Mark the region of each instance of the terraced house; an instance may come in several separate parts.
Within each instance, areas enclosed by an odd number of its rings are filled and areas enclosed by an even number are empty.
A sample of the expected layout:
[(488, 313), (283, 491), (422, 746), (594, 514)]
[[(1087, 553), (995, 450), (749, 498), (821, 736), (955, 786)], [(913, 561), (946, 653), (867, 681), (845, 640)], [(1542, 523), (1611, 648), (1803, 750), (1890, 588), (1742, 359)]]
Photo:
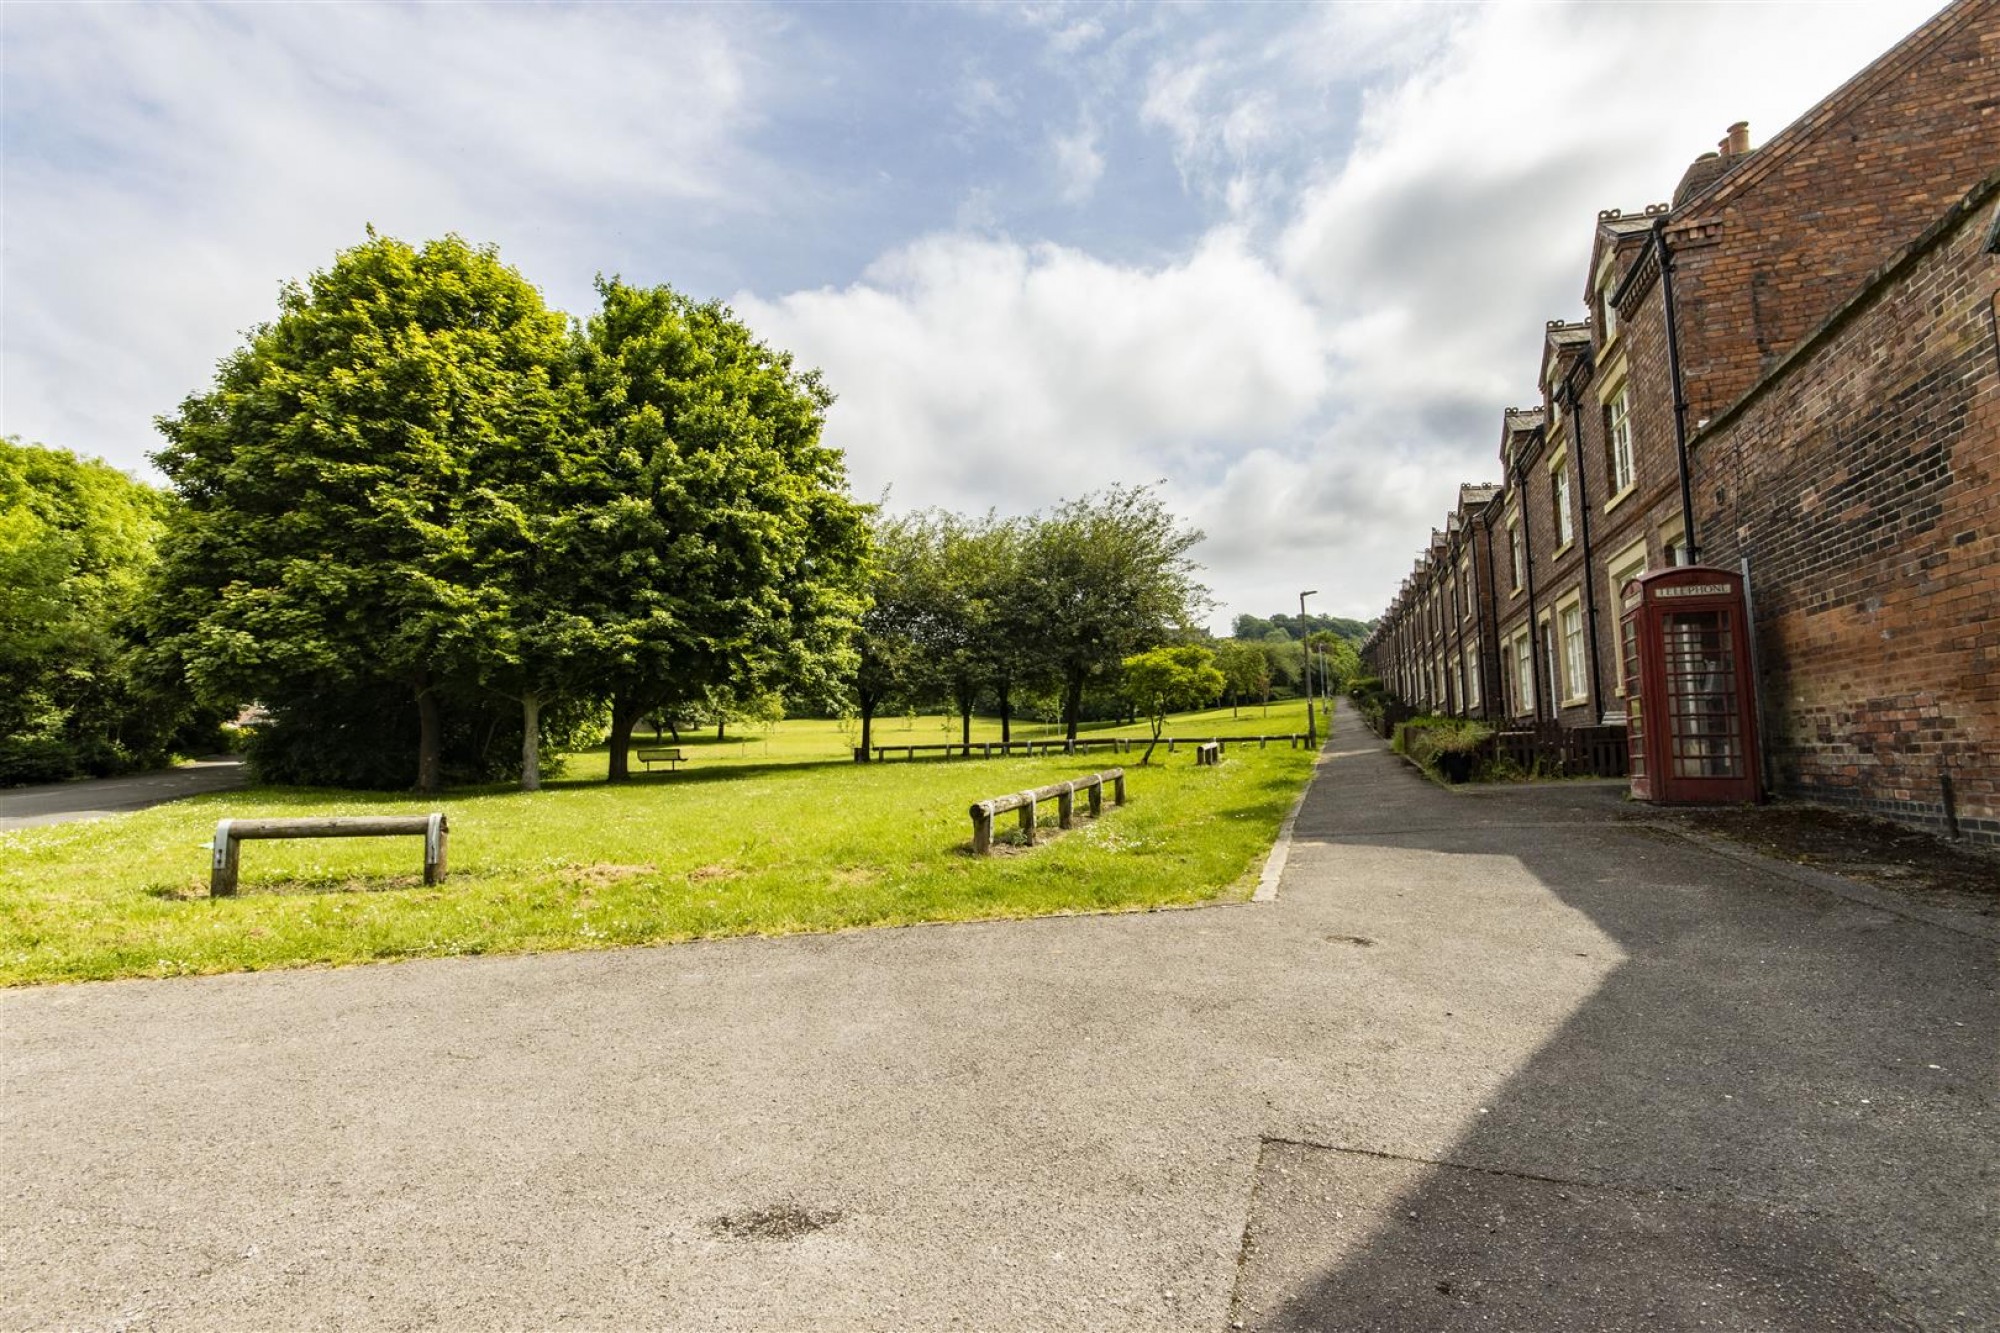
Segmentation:
[[(1755, 610), (1766, 771), (1777, 788), (2000, 842), (2000, 337), (1995, 315), (2000, 268), (2000, 0), (1958, 0), (1760, 148), (1740, 122), (1687, 169), (1668, 202), (1597, 215), (1582, 280), (1586, 319), (1546, 323), (1535, 404), (1503, 413), (1497, 487), (1467, 487), (1385, 614), (1363, 657), (1413, 706), (1545, 730), (1622, 726), (1627, 683), (1616, 639), (1621, 587), (1640, 571), (1693, 562), (1747, 570)], [(1441, 607), (1455, 605), (1461, 621), (1447, 637)]]

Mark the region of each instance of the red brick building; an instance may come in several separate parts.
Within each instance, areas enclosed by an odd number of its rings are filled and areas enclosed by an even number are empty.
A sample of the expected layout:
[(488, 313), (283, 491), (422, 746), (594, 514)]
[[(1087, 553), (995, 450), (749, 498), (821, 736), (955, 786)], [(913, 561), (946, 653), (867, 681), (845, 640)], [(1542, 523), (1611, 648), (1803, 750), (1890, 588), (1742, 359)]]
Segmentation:
[[(2000, 150), (2000, 0), (1958, 0), (1760, 149), (1740, 124), (1688, 169), (1669, 204), (1599, 214), (1584, 275), (1585, 321), (1549, 321), (1538, 376), (1541, 406), (1506, 412), (1501, 445), (1502, 484), (1478, 505), (1462, 500), (1389, 609), (1364, 655), (1411, 704), (1545, 729), (1623, 722), (1624, 681), (1616, 645), (1618, 590), (1631, 575), (1672, 563), (1749, 561), (1757, 610), (1768, 769), (1778, 788), (1940, 825), (1954, 812), (1963, 831), (2000, 842), (2000, 549), (2000, 448), (1994, 426), (2000, 347), (1994, 328), (1995, 258), (1987, 240)], [(1464, 548), (1485, 553), (1488, 579), (1449, 670), (1436, 609)]]

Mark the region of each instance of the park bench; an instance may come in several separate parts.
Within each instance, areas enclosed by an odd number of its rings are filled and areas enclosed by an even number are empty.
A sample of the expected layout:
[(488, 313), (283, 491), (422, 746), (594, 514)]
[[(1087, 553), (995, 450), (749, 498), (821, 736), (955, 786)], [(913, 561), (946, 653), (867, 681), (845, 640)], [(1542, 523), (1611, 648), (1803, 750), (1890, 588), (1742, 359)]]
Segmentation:
[(670, 767), (670, 771), (674, 771), (679, 763), (685, 761), (681, 749), (676, 748), (644, 749), (637, 751), (637, 756), (648, 773), (654, 763), (667, 763)]
[(1108, 783), (1113, 787), (1115, 805), (1125, 804), (1125, 776), (1122, 767), (974, 803), (970, 808), (973, 830), (973, 850), (979, 854), (990, 854), (993, 822), (996, 815), (1012, 810), (1020, 810), (1020, 825), (1026, 845), (1034, 845), (1038, 804), (1049, 799), (1058, 800), (1058, 826), (1066, 829), (1072, 825), (1075, 792), (1087, 791), (1091, 816), (1101, 815), (1103, 787)]
[(427, 886), (443, 882), (447, 872), (447, 820), (442, 812), (425, 815), (349, 817), (242, 819), (219, 820), (212, 847), (211, 897), (234, 896), (237, 891), (241, 841), (257, 839), (290, 839), (383, 836), (420, 836), (424, 838), (423, 876)]
[(1195, 748), (1196, 762), (1197, 766), (1212, 766), (1218, 763), (1221, 755), (1221, 746), (1219, 741), (1212, 740), (1200, 743)]

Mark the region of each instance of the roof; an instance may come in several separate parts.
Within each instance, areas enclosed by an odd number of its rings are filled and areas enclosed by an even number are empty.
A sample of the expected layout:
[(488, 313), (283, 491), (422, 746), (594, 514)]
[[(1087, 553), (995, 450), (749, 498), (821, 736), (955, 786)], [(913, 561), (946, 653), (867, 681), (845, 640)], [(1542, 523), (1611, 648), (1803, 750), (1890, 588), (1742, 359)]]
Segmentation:
[(1786, 160), (1883, 88), (1893, 87), (1934, 48), (1967, 23), (1974, 23), (1992, 0), (1955, 0), (1753, 152), (1724, 160), (1728, 168), (1706, 184), (1674, 202), (1676, 215), (1685, 207), (1711, 211), (1783, 167)]

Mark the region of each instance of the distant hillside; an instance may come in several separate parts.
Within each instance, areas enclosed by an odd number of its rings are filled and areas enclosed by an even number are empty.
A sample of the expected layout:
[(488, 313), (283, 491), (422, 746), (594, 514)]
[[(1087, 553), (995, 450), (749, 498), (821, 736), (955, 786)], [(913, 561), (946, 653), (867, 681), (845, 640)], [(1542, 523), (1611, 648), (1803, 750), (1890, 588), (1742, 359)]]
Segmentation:
[(1364, 641), (1372, 630), (1374, 622), (1322, 615), (1308, 615), (1302, 620), (1297, 616), (1280, 613), (1267, 617), (1245, 614), (1236, 616), (1233, 629), (1234, 637), (1246, 640), (1264, 640), (1277, 630), (1295, 642), (1312, 632), (1329, 631), (1358, 646)]

